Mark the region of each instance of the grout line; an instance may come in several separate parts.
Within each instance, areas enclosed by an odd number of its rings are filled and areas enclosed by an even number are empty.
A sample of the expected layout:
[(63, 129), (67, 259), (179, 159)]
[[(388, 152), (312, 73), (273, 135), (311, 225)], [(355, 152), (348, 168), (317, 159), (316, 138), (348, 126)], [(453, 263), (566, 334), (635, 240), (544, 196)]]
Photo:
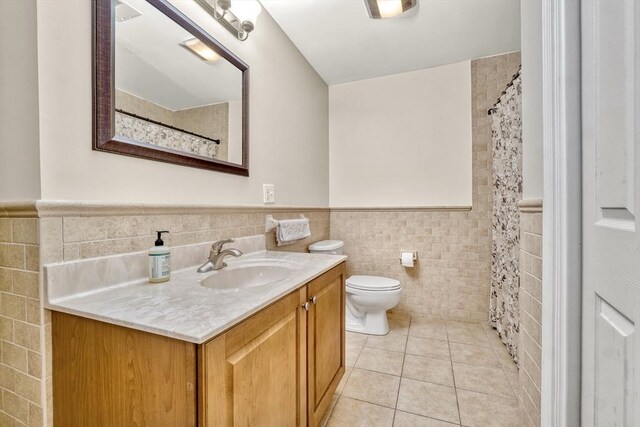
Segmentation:
[(411, 326), (412, 319), (409, 316), (409, 323), (407, 331), (407, 335), (405, 337), (403, 357), (402, 364), (400, 372), (400, 381), (398, 386), (398, 390), (396, 394), (396, 398), (394, 406), (394, 413), (392, 423), (392, 427), (394, 423), (395, 425), (395, 420), (399, 398), (399, 395), (402, 384), (402, 375), (404, 370), (404, 366), (406, 359), (406, 352), (408, 341), (409, 334), (409, 330)]
[[(456, 405), (458, 410), (459, 424), (460, 425), (462, 425), (462, 419), (461, 415), (460, 404), (458, 396), (458, 388), (456, 384), (455, 376), (455, 372), (453, 368), (453, 362), (451, 352), (451, 344), (449, 340), (447, 340), (447, 343), (449, 350), (450, 363), (453, 381), (455, 395), (456, 397)], [(445, 326), (445, 331), (447, 335), (447, 338), (449, 338), (449, 333)]]

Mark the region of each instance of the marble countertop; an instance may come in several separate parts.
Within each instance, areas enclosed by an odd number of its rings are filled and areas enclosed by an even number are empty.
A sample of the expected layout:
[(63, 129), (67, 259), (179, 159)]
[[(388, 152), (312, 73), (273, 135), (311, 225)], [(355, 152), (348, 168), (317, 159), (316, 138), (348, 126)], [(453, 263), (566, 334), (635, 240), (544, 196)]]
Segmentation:
[(49, 300), (46, 305), (49, 309), (76, 315), (199, 344), (204, 343), (315, 278), (346, 260), (347, 256), (298, 253), (259, 251), (228, 262), (231, 267), (234, 263), (268, 258), (297, 264), (300, 268), (285, 279), (263, 286), (241, 289), (214, 289), (202, 286), (200, 282), (212, 274), (196, 273), (197, 265), (173, 272), (170, 281), (158, 284), (150, 284), (146, 279)]

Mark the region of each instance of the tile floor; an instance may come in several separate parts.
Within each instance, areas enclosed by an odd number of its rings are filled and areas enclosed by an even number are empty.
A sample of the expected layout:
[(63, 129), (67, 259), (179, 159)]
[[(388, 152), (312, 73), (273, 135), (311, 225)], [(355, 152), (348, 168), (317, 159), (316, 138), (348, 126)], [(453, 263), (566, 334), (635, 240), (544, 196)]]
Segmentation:
[(325, 427), (450, 427), (454, 426), (479, 427), (521, 427), (519, 402), (517, 398), (518, 370), (494, 330), (488, 326), (468, 323), (418, 320), (390, 315), (390, 334), (380, 337), (347, 332), (346, 361), (347, 371), (334, 396), (331, 409), (325, 417)]

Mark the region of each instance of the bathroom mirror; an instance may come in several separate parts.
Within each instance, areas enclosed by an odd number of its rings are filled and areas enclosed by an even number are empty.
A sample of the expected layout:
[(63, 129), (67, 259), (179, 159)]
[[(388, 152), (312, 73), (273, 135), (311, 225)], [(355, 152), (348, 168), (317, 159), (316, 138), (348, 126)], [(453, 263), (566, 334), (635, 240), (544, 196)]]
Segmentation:
[(165, 0), (94, 0), (94, 133), (93, 148), (97, 150), (194, 167), (248, 176), (248, 93), (249, 69), (247, 65)]

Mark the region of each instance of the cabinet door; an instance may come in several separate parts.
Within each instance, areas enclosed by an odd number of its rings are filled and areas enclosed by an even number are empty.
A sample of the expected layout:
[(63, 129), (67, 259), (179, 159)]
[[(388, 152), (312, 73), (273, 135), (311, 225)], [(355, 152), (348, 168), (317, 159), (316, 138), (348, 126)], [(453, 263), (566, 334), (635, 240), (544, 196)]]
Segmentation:
[(345, 269), (344, 263), (314, 280), (307, 285), (307, 293), (310, 304), (308, 315), (308, 409), (309, 425), (314, 426), (318, 425), (327, 409), (339, 382), (345, 371)]
[(219, 337), (199, 347), (200, 400), (199, 405), (199, 418), (201, 426), (213, 427), (232, 426), (265, 426), (282, 427), (306, 425), (306, 314), (302, 306), (306, 299), (306, 292), (302, 289), (291, 294), (258, 313)]
[(166, 337), (54, 311), (52, 317), (54, 425), (65, 427), (109, 426), (128, 427), (132, 426), (149, 427), (196, 426), (196, 345)]

